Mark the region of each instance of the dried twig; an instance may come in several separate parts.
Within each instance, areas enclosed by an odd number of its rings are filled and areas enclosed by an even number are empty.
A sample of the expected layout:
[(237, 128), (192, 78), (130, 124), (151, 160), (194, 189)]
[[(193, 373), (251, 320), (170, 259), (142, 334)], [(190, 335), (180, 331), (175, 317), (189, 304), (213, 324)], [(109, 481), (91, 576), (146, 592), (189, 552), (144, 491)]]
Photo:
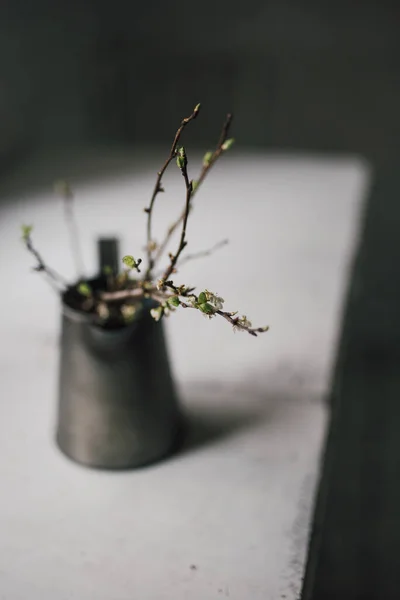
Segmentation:
[[(226, 320), (233, 326), (234, 330), (240, 330), (245, 331), (251, 335), (257, 338), (258, 333), (262, 333), (268, 331), (269, 327), (267, 326), (255, 328), (252, 328), (251, 325), (247, 325), (241, 321), (240, 317), (234, 316), (238, 313), (232, 313), (220, 310), (213, 310), (208, 316), (218, 315)], [(188, 304), (184, 302), (180, 302), (180, 305), (184, 308), (199, 308), (195, 305)]]
[(26, 228), (23, 234), (23, 240), (25, 243), (27, 250), (33, 255), (37, 262), (37, 265), (33, 269), (38, 272), (42, 272), (47, 275), (50, 281), (54, 284), (56, 284), (59, 289), (61, 285), (64, 290), (68, 285), (65, 279), (54, 270), (46, 265), (42, 257), (38, 251), (34, 246), (30, 234), (30, 228)]
[[(193, 293), (195, 288), (184, 285), (176, 285), (170, 278), (176, 271), (176, 267), (187, 244), (186, 233), (193, 196), (221, 154), (231, 147), (234, 139), (227, 139), (233, 115), (228, 114), (223, 127), (215, 150), (205, 154), (201, 171), (197, 181), (190, 180), (187, 167), (188, 162), (185, 148), (178, 145), (183, 130), (189, 122), (197, 117), (200, 107), (199, 103), (191, 115), (183, 120), (175, 136), (167, 159), (158, 174), (149, 207), (144, 210), (148, 213), (147, 230), (147, 247), (148, 267), (142, 280), (130, 280), (128, 274), (132, 269), (140, 272), (139, 266), (142, 260), (129, 255), (124, 256), (122, 261), (128, 269), (113, 279), (109, 278), (110, 273), (105, 273), (109, 280), (105, 290), (93, 290), (90, 284), (82, 279), (73, 287), (82, 297), (81, 310), (93, 316), (93, 322), (101, 325), (108, 320), (112, 322), (121, 319), (126, 323), (133, 319), (138, 304), (147, 297), (152, 299), (159, 305), (150, 309), (151, 316), (157, 321), (173, 312), (178, 306), (196, 309), (209, 318), (218, 315), (231, 324), (235, 330), (246, 331), (255, 338), (259, 333), (267, 331), (268, 327), (253, 328), (251, 323), (245, 315), (239, 317), (237, 312), (227, 312), (223, 310), (224, 299), (206, 289), (197, 295)], [(168, 230), (164, 241), (158, 249), (151, 237), (152, 216), (156, 197), (163, 189), (161, 183), (163, 175), (173, 159), (175, 159), (183, 177), (186, 191), (185, 206), (179, 218)], [(76, 266), (80, 273), (82, 268), (77, 229), (72, 209), (72, 192), (66, 182), (59, 182), (57, 190), (65, 200), (65, 207)], [(32, 226), (22, 226), (23, 240), (28, 250), (38, 262), (34, 270), (43, 272), (57, 286), (69, 287), (67, 282), (55, 271), (47, 266), (39, 253), (33, 245), (31, 237)], [(170, 261), (160, 280), (156, 284), (153, 271), (155, 262), (162, 254), (176, 229), (182, 224), (181, 234), (176, 252), (168, 254)], [(187, 256), (178, 263), (183, 264), (193, 259), (208, 256), (217, 249), (227, 244), (229, 240), (222, 240), (210, 248)]]
[(170, 256), (170, 264), (165, 271), (161, 279), (163, 282), (167, 281), (174, 270), (180, 255), (186, 246), (187, 244), (186, 239), (186, 231), (193, 188), (193, 182), (189, 180), (187, 169), (187, 157), (184, 148), (182, 147), (179, 152), (178, 159), (178, 164), (185, 182), (186, 192), (186, 197), (182, 228), (179, 244), (175, 254)]
[[(160, 307), (167, 306), (168, 300), (179, 295), (184, 298), (193, 291), (189, 288), (183, 295), (178, 293), (178, 289), (173, 284), (169, 284), (172, 292), (165, 290), (159, 290), (154, 287), (150, 289), (137, 288), (129, 290), (124, 290), (113, 292), (104, 292), (100, 294), (100, 300), (105, 302), (122, 301), (130, 299), (134, 299), (139, 300), (145, 296), (150, 297), (159, 303)], [(215, 309), (208, 316), (218, 315), (226, 320), (233, 326), (234, 330), (238, 330), (245, 331), (255, 337), (260, 333), (268, 331), (269, 326), (253, 328), (250, 324), (246, 324), (246, 319), (236, 317), (237, 313), (224, 311)], [(183, 308), (190, 308), (199, 309), (198, 303), (189, 304), (185, 301), (180, 300), (179, 305)]]
[[(206, 154), (207, 160), (203, 160), (203, 165), (199, 177), (196, 181), (196, 185), (194, 190), (192, 190), (192, 197), (195, 195), (212, 167), (224, 151), (224, 145), (227, 140), (229, 133), (233, 117), (233, 116), (230, 112), (226, 117), (219, 139), (218, 143), (214, 152)], [(157, 263), (164, 253), (173, 235), (183, 220), (185, 215), (185, 209), (179, 217), (168, 229), (165, 237), (158, 249), (154, 258), (153, 265)]]
[[(205, 257), (210, 256), (217, 250), (221, 248), (229, 243), (229, 239), (224, 239), (217, 243), (212, 247), (205, 250), (184, 256), (180, 261), (180, 266), (192, 260)], [(155, 273), (155, 279), (160, 279), (162, 272)], [(192, 199), (193, 197), (193, 191), (192, 193)]]
[(165, 191), (161, 185), (162, 178), (172, 160), (176, 157), (177, 151), (177, 146), (184, 128), (186, 127), (188, 123), (196, 118), (200, 109), (200, 104), (197, 104), (192, 114), (188, 117), (183, 119), (180, 126), (175, 135), (175, 137), (171, 147), (169, 155), (161, 169), (158, 173), (154, 189), (151, 198), (149, 207), (144, 209), (148, 216), (147, 223), (147, 254), (148, 264), (145, 276), (145, 280), (150, 280), (151, 276), (151, 272), (154, 266), (154, 262), (152, 244), (152, 216), (155, 200), (159, 192)]
[(229, 243), (229, 239), (224, 239), (226, 240), (222, 240), (210, 248), (206, 250), (200, 251), (199, 252), (187, 255), (181, 259), (180, 264), (180, 266), (191, 260), (205, 257), (209, 256), (214, 253), (213, 252)]
[(134, 298), (139, 299), (146, 295), (151, 295), (156, 292), (155, 286), (147, 290), (141, 287), (131, 289), (124, 289), (115, 291), (101, 292), (98, 297), (103, 301), (106, 302), (122, 301)]
[(83, 264), (81, 246), (78, 228), (75, 217), (73, 207), (73, 203), (74, 195), (70, 186), (66, 181), (57, 181), (54, 187), (56, 193), (63, 199), (67, 225), (69, 230), (70, 244), (78, 279), (83, 279), (84, 275), (84, 268)]
[(237, 329), (245, 331), (251, 335), (256, 337), (258, 333), (262, 333), (269, 330), (269, 326), (260, 327), (256, 328), (249, 327), (241, 323), (239, 318), (234, 316), (230, 313), (218, 310), (214, 313), (219, 315), (225, 319), (234, 326), (234, 330)]

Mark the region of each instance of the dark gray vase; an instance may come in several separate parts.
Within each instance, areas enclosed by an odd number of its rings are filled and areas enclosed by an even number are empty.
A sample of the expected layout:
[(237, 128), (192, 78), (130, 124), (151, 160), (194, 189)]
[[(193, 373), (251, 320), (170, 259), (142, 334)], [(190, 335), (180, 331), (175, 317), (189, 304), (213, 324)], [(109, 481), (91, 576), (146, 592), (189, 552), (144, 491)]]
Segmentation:
[(104, 329), (90, 322), (86, 315), (69, 307), (64, 301), (62, 307), (62, 329), (59, 380), (59, 402), (57, 422), (57, 443), (62, 452), (75, 461), (90, 467), (109, 469), (135, 468), (154, 462), (164, 457), (174, 450), (180, 438), (182, 429), (182, 419), (170, 370), (162, 323), (154, 321), (149, 312), (150, 304), (146, 303), (135, 315), (135, 319), (130, 325), (117, 329)]

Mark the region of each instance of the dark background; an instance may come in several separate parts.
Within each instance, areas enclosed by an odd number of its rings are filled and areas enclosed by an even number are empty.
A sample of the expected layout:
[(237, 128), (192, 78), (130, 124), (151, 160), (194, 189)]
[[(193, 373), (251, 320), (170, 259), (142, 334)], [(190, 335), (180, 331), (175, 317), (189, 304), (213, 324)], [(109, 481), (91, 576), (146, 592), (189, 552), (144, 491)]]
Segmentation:
[(193, 129), (193, 141), (209, 144), (228, 109), (235, 113), (235, 135), (242, 146), (359, 153), (373, 161), (383, 161), (397, 152), (400, 144), (400, 68), (400, 4), (394, 0), (335, 0), (298, 0), (185, 2), (181, 0), (137, 2), (130, 1), (58, 0), (14, 1), (2, 0), (0, 7), (0, 155), (2, 159), (19, 158), (38, 150), (76, 147), (84, 145), (155, 142), (169, 140), (176, 123), (198, 102), (202, 102), (205, 116), (200, 126)]

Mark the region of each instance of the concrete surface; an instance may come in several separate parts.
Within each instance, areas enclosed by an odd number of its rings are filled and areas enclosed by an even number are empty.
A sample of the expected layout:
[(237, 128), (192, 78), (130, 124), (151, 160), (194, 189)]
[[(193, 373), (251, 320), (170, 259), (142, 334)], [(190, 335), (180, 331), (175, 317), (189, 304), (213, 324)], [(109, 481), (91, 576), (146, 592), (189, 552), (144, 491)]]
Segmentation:
[[(59, 323), (58, 300), (38, 274), (28, 272), (32, 262), (19, 241), (21, 223), (34, 223), (34, 240), (50, 264), (70, 277), (74, 276), (61, 204), (50, 193), (24, 192), (3, 194), (0, 216), (2, 302), (0, 366), (0, 599), (5, 600), (133, 600), (207, 600), (228, 597), (234, 600), (295, 600), (301, 590), (315, 489), (328, 414), (327, 402), (349, 270), (358, 237), (360, 212), (370, 176), (366, 164), (354, 157), (332, 158), (233, 153), (216, 170), (197, 199), (188, 234), (190, 252), (201, 250), (228, 236), (231, 244), (209, 258), (186, 264), (176, 281), (208, 288), (225, 297), (227, 309), (243, 311), (256, 324), (270, 324), (271, 331), (256, 339), (232, 332), (225, 320), (208, 320), (193, 311), (177, 312), (168, 323), (170, 350), (182, 400), (193, 425), (185, 449), (170, 460), (137, 472), (106, 473), (87, 470), (68, 461), (56, 448), (53, 440)], [(102, 181), (76, 182), (77, 210), (88, 273), (95, 269), (95, 240), (98, 234), (121, 234), (123, 252), (139, 254), (144, 241), (144, 212), (158, 164), (158, 156), (144, 168)], [(166, 179), (167, 194), (158, 200), (156, 222), (159, 233), (183, 204), (182, 178), (176, 172)], [(99, 175), (107, 173), (104, 162), (100, 162)]]

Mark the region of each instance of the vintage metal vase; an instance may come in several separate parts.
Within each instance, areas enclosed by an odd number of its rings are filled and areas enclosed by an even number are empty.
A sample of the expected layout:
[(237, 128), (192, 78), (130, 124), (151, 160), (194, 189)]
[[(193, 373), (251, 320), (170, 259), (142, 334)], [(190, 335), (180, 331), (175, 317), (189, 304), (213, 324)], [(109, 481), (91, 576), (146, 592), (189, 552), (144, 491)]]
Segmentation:
[[(63, 301), (62, 306), (62, 327), (59, 375), (59, 400), (57, 420), (57, 444), (64, 454), (77, 462), (90, 467), (109, 469), (135, 468), (154, 462), (168, 455), (176, 446), (180, 438), (182, 421), (168, 358), (162, 323), (154, 321), (149, 312), (150, 305), (148, 301), (138, 310), (132, 323), (122, 328), (107, 330), (91, 323), (85, 314), (71, 308)], [(104, 247), (104, 242), (99, 247), (102, 264), (106, 262)]]

